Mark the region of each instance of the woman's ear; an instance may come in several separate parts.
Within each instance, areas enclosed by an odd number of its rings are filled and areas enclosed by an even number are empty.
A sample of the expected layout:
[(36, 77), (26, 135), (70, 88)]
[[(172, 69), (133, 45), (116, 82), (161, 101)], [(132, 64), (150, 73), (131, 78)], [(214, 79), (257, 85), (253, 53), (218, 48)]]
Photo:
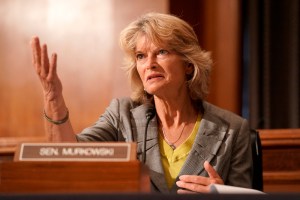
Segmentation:
[(194, 71), (194, 65), (191, 63), (187, 63), (186, 68), (186, 72), (185, 70), (186, 74), (187, 75), (192, 75), (192, 74)]
[(187, 81), (191, 80), (193, 76), (194, 70), (194, 65), (191, 63), (187, 63), (185, 71)]

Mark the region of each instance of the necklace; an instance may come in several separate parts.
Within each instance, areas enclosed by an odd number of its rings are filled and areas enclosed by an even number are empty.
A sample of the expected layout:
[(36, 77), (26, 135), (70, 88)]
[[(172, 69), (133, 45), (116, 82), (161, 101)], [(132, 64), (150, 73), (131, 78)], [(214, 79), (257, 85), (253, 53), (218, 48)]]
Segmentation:
[(165, 140), (172, 149), (175, 150), (176, 148), (175, 144), (178, 142), (181, 137), (183, 132), (186, 125), (185, 123), (178, 138), (173, 142), (169, 141), (168, 138), (167, 139), (163, 126), (162, 128), (162, 132)]

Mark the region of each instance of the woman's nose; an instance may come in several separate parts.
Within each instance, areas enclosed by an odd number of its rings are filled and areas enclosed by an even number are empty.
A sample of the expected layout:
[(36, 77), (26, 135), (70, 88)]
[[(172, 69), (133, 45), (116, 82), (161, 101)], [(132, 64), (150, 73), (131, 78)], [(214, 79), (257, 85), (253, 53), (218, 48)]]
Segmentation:
[(156, 68), (158, 64), (157, 63), (156, 58), (154, 56), (150, 56), (147, 58), (147, 62), (145, 63), (146, 65), (146, 69), (148, 70)]

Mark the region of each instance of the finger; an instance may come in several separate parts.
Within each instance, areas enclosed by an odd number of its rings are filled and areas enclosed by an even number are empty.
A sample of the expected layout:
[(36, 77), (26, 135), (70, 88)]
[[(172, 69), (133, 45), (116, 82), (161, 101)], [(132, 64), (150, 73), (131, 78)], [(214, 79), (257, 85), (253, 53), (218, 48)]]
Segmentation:
[(47, 78), (48, 78), (48, 80), (52, 79), (55, 75), (56, 74), (57, 62), (57, 54), (55, 53), (53, 53), (51, 57), (50, 65), (49, 70), (49, 74)]
[(176, 184), (179, 187), (184, 190), (187, 190), (185, 191), (180, 191), (181, 193), (188, 192), (188, 191), (191, 192), (196, 192), (205, 193), (209, 191), (209, 187), (205, 185), (202, 185), (194, 183), (189, 183), (181, 181), (177, 181)]
[(39, 38), (35, 36), (31, 39), (30, 44), (32, 51), (32, 62), (38, 73), (40, 72), (41, 60), (41, 49), (39, 39)]
[(221, 178), (214, 168), (210, 165), (208, 161), (205, 161), (204, 163), (204, 167), (208, 174), (210, 178), (216, 178), (220, 179)]
[(47, 45), (45, 44), (42, 45), (41, 58), (41, 76), (42, 78), (46, 78), (48, 74), (49, 70), (49, 61), (47, 49)]
[(200, 176), (194, 175), (183, 175), (179, 177), (179, 180), (187, 183), (193, 183), (202, 185), (206, 185), (209, 184), (209, 181), (207, 177)]

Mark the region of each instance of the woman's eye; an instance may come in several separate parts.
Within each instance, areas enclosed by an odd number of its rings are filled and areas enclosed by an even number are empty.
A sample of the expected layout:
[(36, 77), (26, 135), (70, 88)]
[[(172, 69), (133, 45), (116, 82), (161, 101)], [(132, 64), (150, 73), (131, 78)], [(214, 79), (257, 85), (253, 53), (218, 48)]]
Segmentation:
[(136, 54), (136, 59), (139, 60), (144, 58), (144, 55), (142, 54)]
[(160, 55), (164, 55), (169, 53), (167, 52), (169, 51), (163, 49), (159, 50), (158, 54), (159, 53)]

